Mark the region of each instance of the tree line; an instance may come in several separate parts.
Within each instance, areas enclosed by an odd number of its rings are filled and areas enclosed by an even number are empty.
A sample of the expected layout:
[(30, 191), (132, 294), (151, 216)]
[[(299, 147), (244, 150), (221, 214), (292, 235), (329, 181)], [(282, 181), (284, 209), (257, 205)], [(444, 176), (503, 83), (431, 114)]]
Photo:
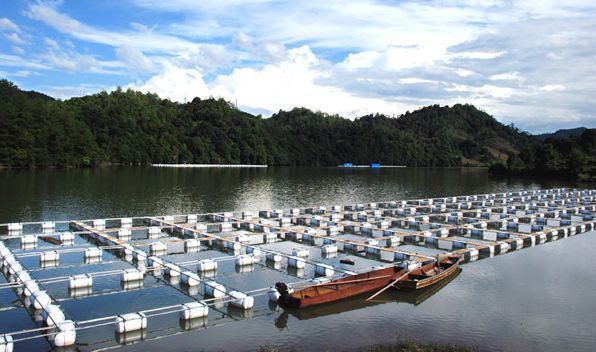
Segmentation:
[[(486, 166), (498, 160), (522, 159), (526, 168), (543, 155), (538, 149), (547, 144), (554, 150), (564, 147), (557, 144), (539, 142), (527, 133), (503, 124), (474, 106), (457, 104), (451, 107), (435, 105), (397, 116), (369, 115), (352, 120), (303, 108), (281, 111), (266, 119), (242, 111), (223, 99), (195, 99), (184, 104), (160, 98), (156, 95), (121, 89), (65, 100), (56, 100), (40, 93), (23, 91), (7, 80), (0, 80), (0, 165), (7, 167), (88, 167), (106, 164), (195, 163), (258, 164), (302, 166), (328, 166), (349, 162), (360, 164), (375, 163), (412, 166)], [(577, 141), (583, 147), (570, 149), (584, 156), (574, 170), (583, 170), (584, 164), (593, 161), (593, 135), (590, 148), (585, 140)], [(567, 167), (572, 162), (558, 162), (557, 168)], [(501, 171), (512, 170), (505, 161)], [(530, 152), (534, 153), (534, 159), (523, 159)], [(569, 154), (560, 151), (560, 158), (569, 158)]]

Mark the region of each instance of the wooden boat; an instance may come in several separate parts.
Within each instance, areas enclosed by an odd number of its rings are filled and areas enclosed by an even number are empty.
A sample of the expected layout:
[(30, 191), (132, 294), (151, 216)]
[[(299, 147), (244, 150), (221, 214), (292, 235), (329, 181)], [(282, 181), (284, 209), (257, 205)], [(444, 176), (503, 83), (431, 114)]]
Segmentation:
[(396, 287), (401, 290), (418, 290), (427, 287), (443, 280), (458, 272), (461, 257), (457, 256), (446, 256), (441, 258), (436, 262), (430, 263), (419, 268), (411, 271), (408, 274), (404, 279), (396, 283)]
[(368, 308), (379, 304), (400, 303), (410, 304), (415, 306), (419, 305), (446, 286), (457, 277), (461, 270), (460, 267), (454, 274), (439, 282), (438, 283), (416, 291), (405, 291), (389, 290), (384, 292), (372, 300), (366, 300), (370, 293), (347, 298), (343, 300), (330, 304), (308, 307), (309, 308), (285, 310), (275, 319), (275, 325), (279, 328), (283, 328), (287, 327), (288, 316), (290, 315), (300, 320), (306, 320), (326, 316), (344, 313), (350, 311)]
[(292, 292), (288, 292), (288, 286), (281, 282), (276, 283), (276, 288), (280, 294), (278, 302), (282, 307), (289, 308), (302, 308), (336, 301), (361, 294), (380, 290), (394, 281), (407, 273), (407, 269), (396, 266), (380, 269), (334, 280), (329, 282), (311, 286)]

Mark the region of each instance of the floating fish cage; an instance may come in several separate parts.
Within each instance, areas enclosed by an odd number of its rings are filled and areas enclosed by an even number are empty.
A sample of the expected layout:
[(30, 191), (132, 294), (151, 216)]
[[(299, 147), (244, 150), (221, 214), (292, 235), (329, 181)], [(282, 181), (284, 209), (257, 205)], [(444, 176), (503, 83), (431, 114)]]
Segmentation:
[[(101, 349), (159, 336), (165, 332), (175, 334), (252, 316), (253, 312), (273, 310), (279, 294), (272, 286), (276, 281), (292, 282), (296, 286), (323, 284), (333, 279), (392, 265), (413, 268), (436, 259), (435, 254), (459, 255), (467, 262), (518, 251), (576, 235), (591, 232), (595, 230), (596, 190), (561, 188), (459, 196), (285, 209), (267, 209), (256, 212), (192, 214), (63, 221), (15, 222), (0, 225), (0, 268), (5, 279), (0, 284), (0, 290), (13, 290), (20, 303), (15, 304), (13, 299), (0, 300), (0, 323), (7, 311), (20, 310), (32, 316), (31, 328), (0, 334), (0, 351), (19, 350), (21, 343), (39, 337), (58, 347), (75, 345), (82, 350)], [(104, 316), (71, 313), (75, 299), (78, 306), (102, 304)], [(161, 316), (172, 314), (180, 323), (165, 331), (158, 323)], [(255, 289), (261, 271), (267, 271), (268, 281)], [(135, 299), (135, 311), (129, 311), (127, 303)], [(60, 275), (51, 275), (52, 270), (59, 270)]]

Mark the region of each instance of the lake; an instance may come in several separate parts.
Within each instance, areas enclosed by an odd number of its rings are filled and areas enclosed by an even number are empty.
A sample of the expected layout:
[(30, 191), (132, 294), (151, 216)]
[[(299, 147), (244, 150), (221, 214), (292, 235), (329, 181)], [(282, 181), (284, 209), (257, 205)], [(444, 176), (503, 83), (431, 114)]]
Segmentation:
[[(596, 325), (592, 323), (596, 313), (596, 275), (592, 271), (596, 237), (594, 231), (530, 248), (465, 264), (462, 272), (447, 285), (420, 296), (391, 292), (368, 304), (355, 300), (314, 311), (289, 314), (261, 299), (249, 316), (235, 312), (213, 310), (207, 323), (193, 327), (178, 326), (177, 320), (168, 316), (151, 323), (144, 342), (123, 346), (124, 350), (207, 350), (253, 351), (263, 345), (281, 346), (298, 350), (353, 350), (375, 343), (393, 342), (404, 337), (421, 342), (448, 343), (475, 346), (487, 351), (558, 351), (564, 349), (576, 351), (596, 351)], [(30, 171), (8, 170), (0, 171), (0, 223), (48, 220), (61, 220), (272, 209), (474, 194), (559, 187), (588, 187), (558, 180), (511, 178), (491, 178), (484, 169), (416, 168), (374, 169), (303, 168), (231, 169), (176, 169), (141, 167), (113, 167), (88, 170), (44, 170)], [(150, 277), (145, 283), (145, 289), (83, 299), (68, 299), (62, 287), (48, 287), (53, 296), (65, 298), (61, 304), (72, 318), (83, 320), (185, 301), (185, 295)], [(255, 288), (268, 286), (288, 275), (259, 266), (251, 274), (236, 273), (231, 263), (218, 270), (218, 279), (232, 283), (243, 275), (249, 275)], [(112, 326), (92, 331), (84, 331), (77, 341), (89, 344), (78, 346), (83, 350), (117, 346)], [(28, 315), (16, 310), (0, 313), (1, 333), (32, 326)], [(23, 263), (39, 278), (64, 275), (67, 269), (38, 270), (38, 263), (31, 261)], [(122, 267), (117, 258), (104, 257), (104, 264), (97, 265), (103, 270)], [(0, 302), (2, 306), (14, 299), (7, 290), (0, 290)], [(117, 278), (98, 283), (98, 289), (114, 287)], [(26, 344), (31, 348), (49, 348), (46, 342)], [(61, 264), (70, 263), (67, 256)]]

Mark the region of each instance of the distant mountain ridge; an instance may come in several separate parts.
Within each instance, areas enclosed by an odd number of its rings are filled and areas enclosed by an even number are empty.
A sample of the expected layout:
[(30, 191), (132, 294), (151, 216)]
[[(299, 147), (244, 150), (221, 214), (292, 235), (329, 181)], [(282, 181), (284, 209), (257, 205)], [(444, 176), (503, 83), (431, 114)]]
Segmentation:
[[(293, 166), (332, 166), (348, 162), (360, 164), (380, 163), (387, 165), (424, 166), (485, 166), (513, 161), (512, 169), (520, 170), (529, 165), (547, 165), (558, 173), (571, 164), (565, 159), (574, 153), (578, 157), (573, 170), (583, 170), (584, 164), (592, 162), (591, 149), (594, 134), (585, 132), (574, 144), (551, 144), (542, 152), (542, 143), (528, 133), (501, 123), (487, 113), (467, 104), (448, 106), (431, 105), (393, 118), (376, 113), (352, 120), (303, 108), (281, 111), (266, 119), (241, 111), (223, 99), (195, 99), (183, 104), (160, 98), (156, 95), (121, 89), (65, 100), (55, 100), (40, 93), (23, 91), (9, 81), (0, 80), (0, 167), (76, 167), (109, 164), (189, 163), (288, 165)], [(542, 161), (543, 153), (557, 162)], [(526, 160), (525, 154), (533, 157)]]
[(560, 129), (554, 132), (550, 133), (546, 133), (534, 135), (533, 137), (537, 139), (537, 140), (544, 141), (550, 138), (560, 138), (575, 137), (580, 136), (583, 132), (587, 130), (587, 128), (585, 127), (576, 127), (578, 128), (566, 129)]

